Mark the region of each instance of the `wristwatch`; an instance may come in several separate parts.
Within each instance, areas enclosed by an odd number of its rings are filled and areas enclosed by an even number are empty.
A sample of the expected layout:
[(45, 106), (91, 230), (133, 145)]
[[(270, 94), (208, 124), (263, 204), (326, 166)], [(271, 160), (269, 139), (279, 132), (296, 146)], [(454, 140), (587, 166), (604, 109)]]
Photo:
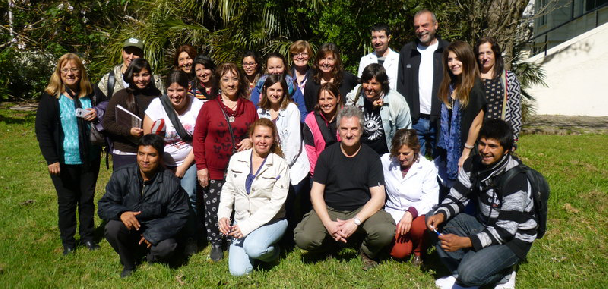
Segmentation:
[(360, 219), (359, 218), (355, 216), (353, 219), (354, 223), (358, 226), (360, 226), (362, 223)]

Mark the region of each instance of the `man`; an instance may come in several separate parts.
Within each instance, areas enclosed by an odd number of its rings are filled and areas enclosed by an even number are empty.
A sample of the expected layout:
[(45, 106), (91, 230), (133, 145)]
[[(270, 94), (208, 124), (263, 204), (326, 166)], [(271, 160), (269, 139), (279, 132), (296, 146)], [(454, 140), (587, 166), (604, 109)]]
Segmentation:
[(106, 239), (120, 256), (120, 260), (123, 266), (121, 278), (131, 275), (135, 268), (137, 249), (145, 249), (149, 250), (147, 257), (148, 262), (168, 261), (172, 256), (177, 246), (175, 237), (185, 224), (189, 215), (188, 198), (175, 174), (160, 165), (165, 144), (161, 136), (150, 134), (142, 137), (139, 142), (137, 157), (137, 163), (126, 166), (113, 173), (107, 185), (105, 194), (98, 203), (98, 212), (100, 217), (108, 222), (105, 228)]
[(362, 73), (366, 66), (373, 63), (378, 63), (384, 67), (389, 78), (389, 84), (390, 90), (397, 90), (398, 63), (399, 59), (399, 54), (393, 50), (389, 48), (389, 43), (392, 35), (387, 24), (377, 24), (371, 27), (371, 39), (374, 52), (368, 54), (362, 57), (360, 63), (358, 70), (357, 77), (361, 77)]
[(294, 232), (294, 238), (297, 246), (307, 251), (319, 251), (326, 250), (331, 240), (347, 243), (355, 232), (360, 232), (366, 235), (359, 251), (366, 271), (378, 265), (374, 259), (383, 248), (391, 243), (394, 236), (395, 226), (390, 215), (383, 210), (385, 199), (384, 180), (381, 163), (379, 157), (371, 148), (361, 144), (362, 124), (362, 112), (354, 106), (346, 106), (337, 114), (339, 135), (342, 141), (328, 147), (322, 152), (317, 161), (312, 188), (310, 193), (313, 208), (297, 226)]
[[(439, 288), (454, 288), (451, 286), (477, 286), (500, 283), (496, 288), (515, 288), (515, 272), (512, 267), (523, 260), (537, 236), (537, 224), (531, 186), (525, 174), (517, 174), (508, 180), (507, 184), (499, 185), (503, 174), (522, 163), (510, 153), (513, 146), (513, 134), (510, 125), (499, 119), (486, 120), (479, 133), (478, 146), (479, 153), (465, 162), (459, 173), (459, 178), (447, 197), (427, 219), (427, 227), (440, 233), (437, 244), (438, 255), (453, 275), (436, 280)], [(475, 217), (464, 213), (465, 205), (470, 201), (476, 202), (477, 210)], [(496, 188), (504, 188), (501, 192)]]
[(442, 55), (445, 48), (450, 44), (446, 41), (441, 39), (436, 35), (439, 26), (435, 16), (431, 11), (425, 9), (416, 13), (414, 17), (414, 27), (417, 40), (404, 45), (399, 54), (399, 65), (397, 81), (397, 90), (405, 97), (410, 109), (413, 127), (417, 132), (421, 147), (421, 154), (427, 155), (426, 147), (431, 148), (430, 155), (436, 156), (436, 138), (441, 104), (437, 96), (438, 89), (443, 77)]
[[(113, 94), (122, 89), (128, 87), (128, 84), (124, 81), (123, 76), (125, 73), (132, 60), (135, 59), (144, 57), (144, 45), (142, 41), (136, 38), (131, 37), (123, 43), (122, 55), (123, 63), (115, 66), (109, 73), (105, 74), (99, 82), (98, 87), (108, 100)], [(153, 75), (154, 83), (157, 88), (162, 92), (164, 89), (160, 76), (156, 75)]]

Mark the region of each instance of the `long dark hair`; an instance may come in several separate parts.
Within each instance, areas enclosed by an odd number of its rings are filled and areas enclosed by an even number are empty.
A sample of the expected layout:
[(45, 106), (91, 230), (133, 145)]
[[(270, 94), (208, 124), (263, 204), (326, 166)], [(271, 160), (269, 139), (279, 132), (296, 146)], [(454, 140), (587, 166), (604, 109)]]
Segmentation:
[(284, 70), (282, 75), (285, 76), (289, 74), (286, 59), (282, 54), (275, 52), (271, 52), (273, 53), (270, 53), (266, 56), (265, 65), (264, 69), (266, 74), (270, 74), (268, 71), (268, 61), (272, 58), (277, 58), (281, 60), (283, 62)]
[(183, 87), (183, 88), (187, 90), (189, 85), (188, 74), (182, 70), (180, 69), (176, 69), (172, 71), (171, 72), (167, 78), (167, 87), (171, 86), (171, 84), (176, 83)]
[[(491, 37), (483, 37), (476, 43), (475, 48), (475, 54), (478, 55), (479, 53), (479, 48), (481, 44), (489, 43), (494, 54), (495, 62), (493, 69), (495, 78), (501, 76), (503, 72), (504, 68), (504, 61), (502, 55), (501, 49), (498, 43), (495, 38)], [(478, 59), (477, 63), (481, 72), (481, 66)]]
[(154, 82), (153, 73), (150, 65), (147, 60), (142, 58), (133, 59), (127, 69), (123, 76), (123, 80), (130, 86), (126, 88), (127, 94), (126, 103), (128, 111), (134, 112), (136, 109), (136, 102), (134, 96), (134, 94), (138, 89), (133, 80), (134, 74), (140, 72), (145, 69), (150, 73), (150, 81), (144, 89), (151, 88), (149, 87), (154, 86)]
[[(445, 105), (451, 108), (449, 89), (450, 84), (452, 83), (456, 97), (462, 105), (462, 107), (466, 107), (468, 104), (470, 92), (474, 85), (477, 78), (479, 78), (479, 72), (477, 66), (475, 54), (469, 44), (463, 41), (454, 41), (443, 51), (443, 79), (440, 85), (438, 96)], [(453, 75), (448, 67), (448, 56), (449, 52), (453, 52), (462, 64), (462, 72), (460, 76)]]

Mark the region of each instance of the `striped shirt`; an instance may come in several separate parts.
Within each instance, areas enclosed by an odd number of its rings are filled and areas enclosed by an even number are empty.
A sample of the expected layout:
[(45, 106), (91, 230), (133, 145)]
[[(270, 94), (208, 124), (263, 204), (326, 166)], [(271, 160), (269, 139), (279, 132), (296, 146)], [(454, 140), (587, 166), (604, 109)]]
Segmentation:
[(491, 245), (506, 245), (519, 257), (523, 259), (531, 247), (532, 243), (536, 238), (537, 224), (535, 216), (531, 186), (524, 174), (519, 174), (511, 179), (503, 192), (498, 192), (494, 185), (499, 186), (499, 179), (505, 172), (521, 163), (516, 157), (506, 154), (500, 161), (488, 168), (482, 165), (479, 160), (479, 156), (469, 158), (459, 171), (458, 179), (448, 195), (436, 210), (436, 213), (443, 213), (446, 220), (464, 211), (465, 206), (472, 198), (476, 198), (477, 204), (477, 218), (479, 222), (486, 225), (485, 229), (476, 234), (468, 236), (471, 240), (473, 247), (476, 251), (480, 250)]

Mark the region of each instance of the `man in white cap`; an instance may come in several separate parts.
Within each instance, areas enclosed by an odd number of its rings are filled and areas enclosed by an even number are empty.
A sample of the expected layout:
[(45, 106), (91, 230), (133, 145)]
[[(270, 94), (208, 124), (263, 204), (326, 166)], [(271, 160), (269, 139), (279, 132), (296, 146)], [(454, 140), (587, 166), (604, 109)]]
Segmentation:
[[(123, 63), (117, 65), (109, 72), (102, 77), (98, 84), (99, 88), (108, 99), (112, 97), (113, 94), (122, 89), (123, 89), (129, 86), (123, 79), (123, 75), (133, 59), (144, 57), (144, 45), (142, 41), (132, 36), (123, 43), (122, 55)], [(155, 85), (160, 91), (164, 91), (164, 87), (162, 83), (161, 78), (157, 75), (153, 75)]]

